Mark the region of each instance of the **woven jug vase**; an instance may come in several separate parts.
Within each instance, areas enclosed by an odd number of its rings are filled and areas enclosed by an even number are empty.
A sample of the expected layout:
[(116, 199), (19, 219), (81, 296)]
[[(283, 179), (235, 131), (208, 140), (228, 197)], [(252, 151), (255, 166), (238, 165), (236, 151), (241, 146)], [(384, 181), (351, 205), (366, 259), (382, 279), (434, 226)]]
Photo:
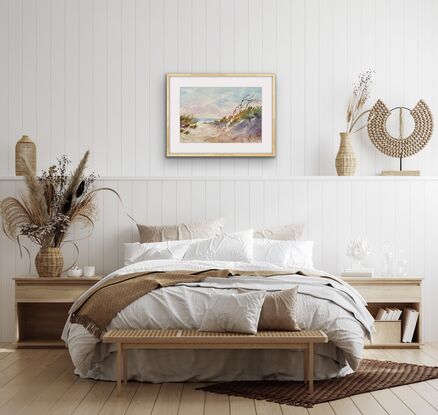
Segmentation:
[(353, 148), (351, 142), (351, 137), (349, 133), (345, 132), (340, 132), (340, 146), (336, 158), (336, 169), (338, 176), (354, 176), (356, 169), (356, 159)]
[(62, 273), (64, 262), (61, 252), (60, 248), (40, 248), (40, 249), (35, 258), (35, 264), (39, 277), (59, 277)]

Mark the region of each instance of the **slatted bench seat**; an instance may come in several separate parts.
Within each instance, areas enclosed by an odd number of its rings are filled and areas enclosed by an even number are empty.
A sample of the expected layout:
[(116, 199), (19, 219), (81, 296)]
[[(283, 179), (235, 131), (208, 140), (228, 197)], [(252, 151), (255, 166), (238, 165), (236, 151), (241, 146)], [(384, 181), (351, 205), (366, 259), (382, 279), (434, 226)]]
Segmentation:
[(327, 343), (328, 339), (325, 333), (318, 330), (300, 331), (296, 332), (288, 331), (261, 331), (254, 335), (235, 333), (202, 332), (195, 330), (182, 330), (172, 329), (168, 330), (146, 329), (110, 329), (103, 337), (103, 343), (115, 343), (117, 347), (117, 386), (120, 394), (123, 381), (127, 383), (127, 349), (134, 349), (296, 349), (304, 351), (304, 381), (308, 382), (309, 392), (313, 394), (314, 348), (315, 343)]

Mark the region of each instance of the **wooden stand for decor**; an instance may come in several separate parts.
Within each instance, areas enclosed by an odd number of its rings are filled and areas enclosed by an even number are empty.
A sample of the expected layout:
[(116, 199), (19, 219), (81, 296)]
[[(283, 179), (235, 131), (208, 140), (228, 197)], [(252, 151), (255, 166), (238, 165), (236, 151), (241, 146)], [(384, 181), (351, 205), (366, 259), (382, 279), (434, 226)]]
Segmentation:
[[(370, 139), (377, 149), (383, 153), (391, 157), (399, 158), (400, 162), (400, 166), (399, 171), (382, 171), (382, 176), (419, 176), (421, 171), (403, 171), (403, 158), (411, 156), (415, 154), (425, 147), (432, 135), (433, 129), (433, 120), (431, 111), (424, 101), (420, 100), (412, 110), (408, 108), (400, 106), (393, 108), (390, 111), (381, 100), (378, 100), (371, 110), (369, 114), (367, 126)], [(392, 111), (399, 109), (399, 138), (392, 137), (387, 130), (386, 125), (388, 119)], [(408, 110), (414, 120), (415, 126), (411, 134), (405, 138), (403, 132), (403, 117), (402, 113), (403, 109)]]

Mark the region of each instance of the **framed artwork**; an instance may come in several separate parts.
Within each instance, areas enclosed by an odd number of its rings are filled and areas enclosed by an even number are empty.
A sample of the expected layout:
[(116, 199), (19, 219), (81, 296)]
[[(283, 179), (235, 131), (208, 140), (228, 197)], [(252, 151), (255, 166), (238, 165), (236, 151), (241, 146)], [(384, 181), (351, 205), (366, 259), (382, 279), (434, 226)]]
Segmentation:
[(167, 157), (274, 157), (276, 152), (275, 139), (275, 74), (167, 74)]

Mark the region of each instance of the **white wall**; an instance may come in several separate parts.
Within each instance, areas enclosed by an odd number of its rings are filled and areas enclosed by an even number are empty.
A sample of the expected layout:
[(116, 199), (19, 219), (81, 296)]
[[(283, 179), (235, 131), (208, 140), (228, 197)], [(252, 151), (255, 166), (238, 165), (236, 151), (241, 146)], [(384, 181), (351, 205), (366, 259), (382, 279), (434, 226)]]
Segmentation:
[[(438, 41), (438, 2), (431, 0), (59, 0), (0, 0), (0, 176), (14, 174), (14, 144), (25, 132), (38, 142), (38, 166), (45, 166), (65, 152), (75, 161), (88, 147), (93, 152), (93, 168), (103, 176), (220, 176), (261, 176), (332, 175), (339, 138), (338, 132), (343, 130), (347, 98), (359, 72), (371, 67), (377, 71), (374, 98), (382, 98), (388, 106), (403, 105), (413, 106), (421, 97), (427, 101), (433, 112), (438, 112), (438, 59), (436, 48)], [(240, 159), (178, 160), (165, 158), (165, 92), (164, 73), (174, 72), (275, 72), (278, 78), (277, 99), (278, 155), (275, 159), (257, 160)], [(359, 160), (358, 175), (374, 175), (384, 168), (397, 168), (398, 162), (380, 154), (364, 135), (355, 137), (354, 144)], [(438, 141), (433, 139), (427, 149), (406, 161), (406, 168), (419, 168), (427, 175), (438, 174), (438, 165), (432, 156), (438, 152)]]
[[(0, 177), (0, 198), (16, 193), (22, 183), (14, 179), (14, 144), (24, 132), (38, 143), (38, 168), (45, 167), (65, 152), (75, 163), (86, 148), (92, 151), (92, 167), (105, 183), (119, 189), (127, 206), (139, 221), (162, 224), (225, 215), (231, 229), (296, 221), (306, 222), (306, 237), (316, 240), (316, 264), (334, 273), (346, 266), (345, 247), (349, 237), (363, 235), (370, 240), (373, 250), (372, 264), (380, 270), (382, 241), (389, 240), (406, 252), (411, 274), (426, 275), (426, 311), (428, 316), (438, 313), (434, 297), (437, 287), (438, 261), (434, 251), (438, 245), (438, 178), (438, 164), (434, 162), (438, 147), (435, 136), (424, 151), (405, 161), (405, 168), (419, 168), (426, 177), (413, 179), (390, 179), (373, 176), (383, 169), (397, 168), (398, 162), (376, 152), (364, 133), (353, 139), (359, 163), (357, 178), (327, 177), (335, 174), (334, 159), (338, 146), (338, 132), (343, 129), (347, 98), (358, 73), (369, 67), (377, 69), (374, 98), (381, 98), (390, 106), (402, 104), (413, 106), (419, 98), (425, 99), (434, 113), (438, 107), (437, 88), (438, 57), (436, 51), (438, 27), (432, 24), (438, 14), (438, 3), (430, 0), (161, 0), (0, 0)], [(278, 156), (274, 159), (165, 159), (165, 113), (164, 74), (168, 72), (273, 72), (277, 74), (277, 108)], [(136, 238), (134, 229), (109, 194), (100, 202), (101, 218), (90, 241), (81, 242), (81, 265), (94, 262), (100, 271), (110, 271), (119, 265), (121, 255), (120, 244)], [(1, 295), (0, 341), (14, 338), (13, 275), (27, 273), (26, 261), (21, 261), (16, 247), (2, 236), (0, 261)], [(430, 318), (426, 319), (426, 338), (438, 340), (438, 329)]]

